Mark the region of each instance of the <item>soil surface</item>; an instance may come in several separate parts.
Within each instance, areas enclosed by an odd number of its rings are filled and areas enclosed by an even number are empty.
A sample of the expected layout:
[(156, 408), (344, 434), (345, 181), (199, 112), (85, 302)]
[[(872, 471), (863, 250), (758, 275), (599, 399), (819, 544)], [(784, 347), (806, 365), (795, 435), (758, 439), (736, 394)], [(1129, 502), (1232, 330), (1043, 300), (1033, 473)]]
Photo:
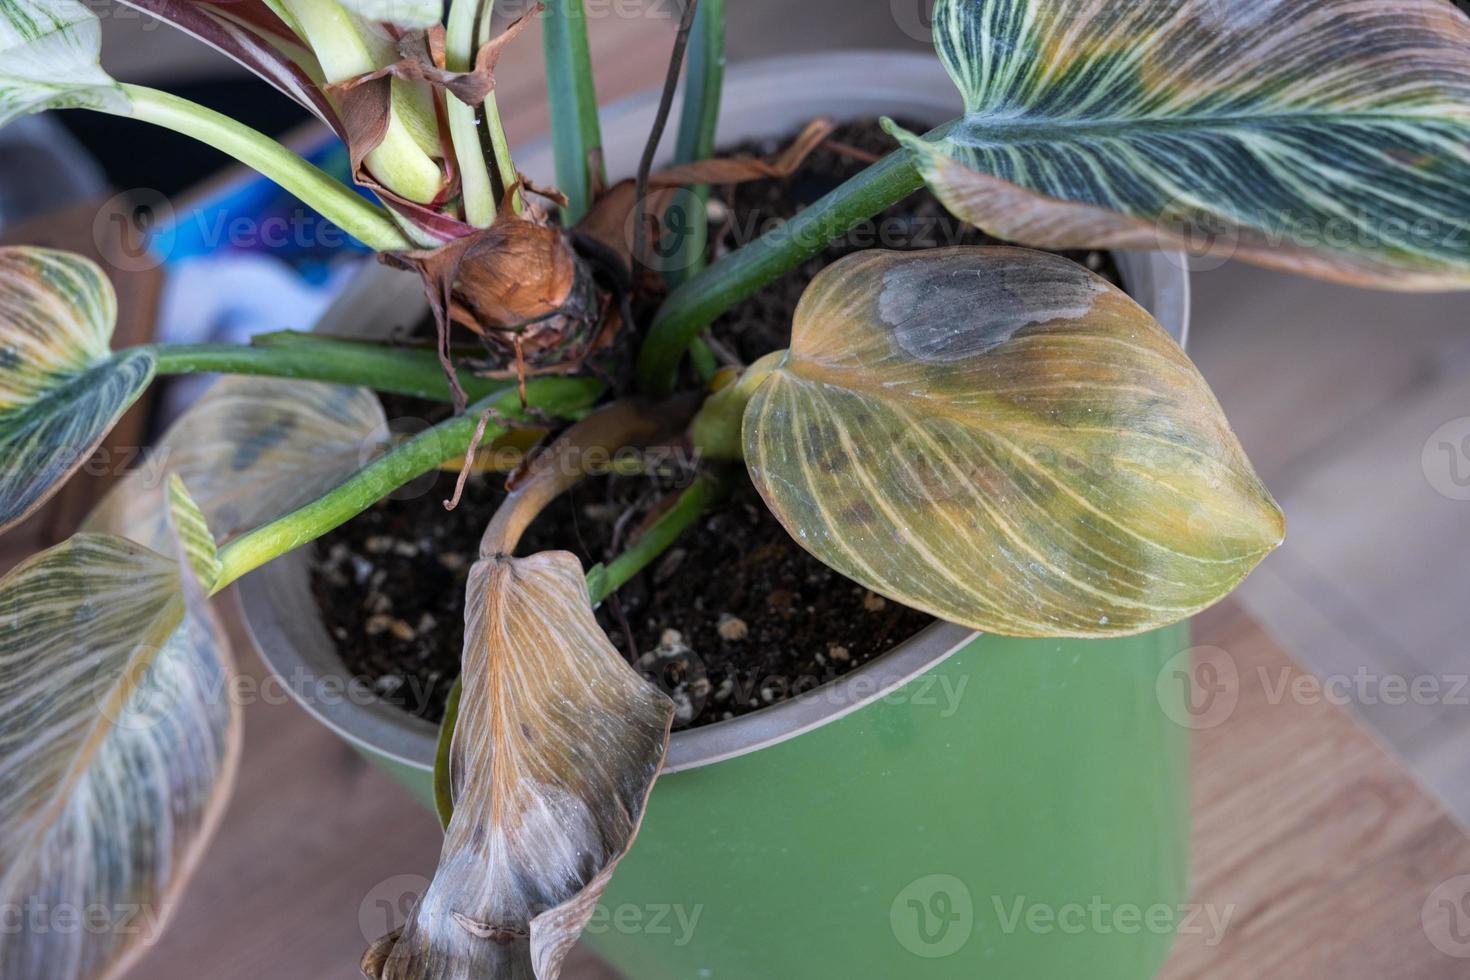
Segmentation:
[[(597, 613), (613, 644), (677, 703), (676, 730), (741, 716), (812, 689), (860, 666), (933, 622), (930, 616), (882, 599), (830, 569), (796, 545), (744, 479), (728, 501), (691, 527), (668, 552), (601, 607)], [(383, 699), (437, 724), (460, 667), (466, 578), (484, 528), (503, 497), (502, 476), (472, 476), (459, 508), (446, 514), (441, 502), (452, 493), (454, 474), (444, 473), (409, 486), (318, 542), (312, 586), (350, 672), (369, 680)], [(994, 240), (950, 217), (932, 195), (922, 191), (834, 243), (822, 254), (721, 318), (712, 329), (718, 343), (747, 363), (788, 343), (791, 315), (808, 283), (825, 265), (857, 250), (993, 244)], [(871, 121), (843, 126), (796, 176), (717, 190), (711, 204), (712, 253), (719, 255), (756, 236), (772, 222), (789, 218), (894, 147), (892, 140)], [(549, 508), (528, 531), (518, 553), (557, 549), (574, 552), (587, 567), (614, 558), (627, 544), (627, 536), (691, 475), (675, 473), (659, 479), (615, 477), (587, 481)], [(385, 396), (387, 414), (414, 432), (446, 415), (444, 407)], [(1095, 253), (1064, 253), (1117, 282), (1109, 256)], [(731, 147), (728, 152), (771, 154), (785, 144), (775, 141)]]

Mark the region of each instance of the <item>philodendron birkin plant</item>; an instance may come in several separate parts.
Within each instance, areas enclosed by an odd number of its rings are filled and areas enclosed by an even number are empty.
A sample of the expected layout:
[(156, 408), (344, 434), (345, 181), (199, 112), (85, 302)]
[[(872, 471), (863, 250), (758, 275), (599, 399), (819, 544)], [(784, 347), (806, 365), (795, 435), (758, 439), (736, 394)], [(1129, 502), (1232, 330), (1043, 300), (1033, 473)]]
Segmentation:
[[(188, 132), (264, 172), (395, 264), (421, 273), (438, 326), (437, 350), (285, 334), (243, 346), (109, 348), (115, 310), (108, 278), (88, 260), (37, 248), (0, 249), (0, 527), (14, 525), (49, 496), (158, 374), (229, 374), (164, 437), (168, 479), (128, 476), (73, 538), (28, 560), (0, 581), (0, 899), (8, 907), (167, 907), (199, 860), (226, 796), (238, 748), (238, 710), (223, 692), (232, 668), (206, 597), (276, 557), (310, 543), (428, 470), (477, 466), (491, 441), (534, 426), (546, 439), (515, 472), (469, 579), (461, 689), (444, 731), (437, 785), (447, 832), (439, 870), (404, 928), (369, 949), (362, 969), (379, 978), (554, 978), (635, 832), (667, 747), (673, 704), (633, 671), (599, 629), (593, 610), (746, 476), (800, 545), (863, 587), (973, 629), (1021, 637), (1109, 637), (1178, 622), (1226, 596), (1283, 537), (1283, 517), (1254, 473), (1199, 372), (1147, 312), (1111, 283), (1055, 254), (1015, 247), (860, 252), (819, 273), (795, 312), (790, 348), (720, 371), (702, 334), (719, 314), (815, 254), (828, 240), (927, 185), (956, 216), (1004, 239), (1050, 249), (1172, 246), (1206, 229), (1244, 259), (1321, 278), (1393, 290), (1470, 287), (1470, 22), (1445, 0), (939, 0), (936, 47), (964, 97), (964, 115), (924, 137), (893, 128), (895, 151), (768, 235), (707, 264), (702, 207), (664, 221), (671, 199), (703, 201), (704, 186), (793, 171), (827, 130), (818, 120), (778, 159), (712, 159), (723, 63), (723, 2), (707, 0), (685, 11), (669, 74), (686, 77), (675, 167), (650, 168), (675, 96), (669, 85), (641, 172), (616, 185), (605, 181), (581, 0), (550, 0), (542, 16), (559, 187), (535, 189), (517, 174), (497, 116), (493, 65), (520, 27), (491, 34), (492, 0), (453, 0), (444, 23), (433, 0), (131, 0), (239, 59), (328, 122), (347, 143), (362, 196), (236, 122), (172, 96), (111, 80), (98, 66), (99, 22), (73, 0), (9, 0), (0, 6), (0, 121), (45, 108), (90, 108)], [(697, 449), (698, 470), (612, 562), (587, 569), (565, 551), (515, 556), (522, 530), (555, 497), (625, 450), (677, 443)], [(133, 930), (37, 930), (0, 930), (0, 977), (59, 980), (117, 974), (140, 950)], [(451, 418), (411, 439), (392, 441), (376, 391), (456, 402)], [(661, 277), (643, 259), (650, 249), (687, 258)]]

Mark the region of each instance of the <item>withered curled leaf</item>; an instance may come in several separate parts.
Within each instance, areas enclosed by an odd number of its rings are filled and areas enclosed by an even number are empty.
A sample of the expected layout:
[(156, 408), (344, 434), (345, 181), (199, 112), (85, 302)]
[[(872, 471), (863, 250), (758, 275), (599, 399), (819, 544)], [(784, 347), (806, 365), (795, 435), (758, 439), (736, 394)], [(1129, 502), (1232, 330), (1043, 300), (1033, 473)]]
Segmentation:
[(363, 962), (373, 980), (553, 980), (640, 824), (646, 801), (665, 754), (674, 709), (672, 702), (637, 675), (609, 642), (593, 616), (581, 563), (568, 552), (547, 552), (524, 558), (486, 556), (471, 569), (466, 610), (463, 691), (449, 759), (450, 791), (454, 806), (436, 876), (389, 953), (380, 939)]

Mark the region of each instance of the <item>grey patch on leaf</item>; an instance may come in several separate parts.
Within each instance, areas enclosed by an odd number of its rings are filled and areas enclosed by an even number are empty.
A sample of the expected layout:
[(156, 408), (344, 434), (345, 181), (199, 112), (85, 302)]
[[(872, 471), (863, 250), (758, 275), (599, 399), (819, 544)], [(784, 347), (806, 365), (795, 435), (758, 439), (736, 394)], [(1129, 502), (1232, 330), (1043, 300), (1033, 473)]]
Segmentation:
[(939, 362), (956, 361), (979, 355), (1005, 343), (1026, 327), (1088, 316), (1097, 297), (1107, 291), (1106, 283), (1072, 262), (1058, 258), (1045, 262), (1029, 254), (1024, 261), (960, 258), (945, 262), (917, 262), (898, 264), (885, 272), (878, 313), (882, 320), (894, 328), (894, 341), (905, 354), (923, 361)]
[(231, 469), (238, 472), (247, 470), (256, 465), (266, 453), (286, 442), (297, 425), (297, 418), (284, 414), (271, 422), (269, 426), (256, 433), (248, 440), (240, 442), (236, 447), (231, 462)]

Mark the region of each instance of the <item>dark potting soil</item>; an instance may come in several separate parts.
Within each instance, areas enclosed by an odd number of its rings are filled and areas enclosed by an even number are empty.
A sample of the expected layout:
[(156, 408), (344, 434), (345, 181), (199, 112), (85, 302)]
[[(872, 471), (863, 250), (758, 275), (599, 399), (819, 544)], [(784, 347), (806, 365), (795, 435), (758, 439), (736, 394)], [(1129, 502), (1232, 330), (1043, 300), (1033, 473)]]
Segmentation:
[[(997, 245), (1002, 242), (951, 216), (934, 195), (922, 190), (856, 227), (781, 280), (770, 285), (720, 318), (713, 327), (715, 337), (728, 343), (746, 364), (766, 353), (789, 346), (791, 315), (803, 292), (820, 271), (842, 257), (867, 249), (910, 250), (940, 247)], [(895, 141), (872, 119), (839, 126), (827, 143), (811, 155), (803, 169), (789, 178), (734, 185), (712, 195), (717, 202), (712, 213), (712, 251), (717, 255), (736, 249), (777, 223), (788, 220), (895, 148)], [(1059, 252), (1116, 284), (1121, 280), (1109, 252), (1091, 250)], [(748, 141), (731, 151), (763, 156), (778, 152), (789, 140)], [(909, 131), (922, 132), (930, 127), (899, 120)], [(726, 224), (724, 233), (715, 238), (720, 223)]]
[[(795, 544), (744, 478), (726, 502), (700, 519), (663, 556), (600, 608), (597, 616), (616, 648), (677, 702), (676, 730), (713, 723), (778, 703), (847, 673), (929, 625), (932, 617), (881, 598), (830, 569)], [(312, 589), (351, 674), (367, 679), (384, 700), (437, 724), (459, 670), (466, 580), (484, 528), (504, 496), (501, 476), (473, 476), (457, 510), (446, 512), (441, 503), (453, 491), (454, 473), (427, 477), (380, 503), (318, 542)], [(922, 191), (848, 234), (800, 268), (725, 315), (712, 328), (715, 338), (747, 363), (788, 343), (791, 315), (808, 283), (822, 268), (846, 254), (874, 247), (897, 249), (993, 244), (995, 240), (952, 219), (933, 196)], [(841, 127), (796, 176), (716, 190), (711, 207), (714, 256), (755, 237), (772, 222), (789, 218), (893, 148), (893, 141), (871, 120)], [(627, 533), (669, 496), (681, 477), (590, 479), (553, 504), (529, 529), (517, 553), (559, 549), (574, 552), (587, 567), (609, 560), (627, 545)], [(414, 431), (446, 415), (444, 407), (385, 396), (387, 415)], [(1064, 253), (1116, 282), (1116, 271), (1105, 253)], [(726, 152), (767, 154), (780, 150), (783, 141), (745, 143)]]

